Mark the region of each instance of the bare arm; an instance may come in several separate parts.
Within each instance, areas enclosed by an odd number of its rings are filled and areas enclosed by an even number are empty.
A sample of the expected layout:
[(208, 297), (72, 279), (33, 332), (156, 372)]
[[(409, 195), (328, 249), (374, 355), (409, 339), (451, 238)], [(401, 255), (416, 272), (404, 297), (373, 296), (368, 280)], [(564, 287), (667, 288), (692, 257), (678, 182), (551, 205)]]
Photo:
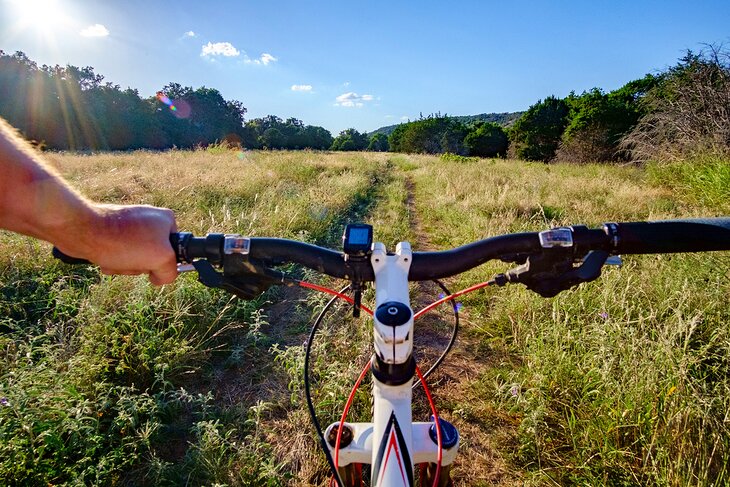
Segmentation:
[(134, 206), (103, 205), (90, 202), (69, 186), (63, 179), (44, 163), (38, 154), (16, 135), (9, 125), (0, 118), (0, 227), (51, 242), (68, 255), (89, 260), (100, 266), (103, 272), (110, 274), (149, 274), (152, 282), (157, 285), (172, 282), (177, 275), (175, 257), (168, 240), (170, 232), (176, 231), (174, 214), (169, 210), (140, 205)]

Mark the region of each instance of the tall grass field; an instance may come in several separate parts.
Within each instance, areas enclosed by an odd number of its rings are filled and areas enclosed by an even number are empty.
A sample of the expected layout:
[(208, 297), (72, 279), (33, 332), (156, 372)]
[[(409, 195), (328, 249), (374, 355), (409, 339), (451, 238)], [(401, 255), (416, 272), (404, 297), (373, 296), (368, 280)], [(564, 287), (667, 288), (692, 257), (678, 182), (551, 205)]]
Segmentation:
[[(87, 485), (160, 486), (171, 485), (282, 486), (329, 485), (328, 471), (307, 416), (302, 384), (303, 346), (311, 321), (327, 298), (287, 288), (270, 290), (254, 301), (242, 301), (201, 284), (189, 273), (162, 289), (150, 286), (144, 277), (107, 277), (91, 266), (67, 266), (51, 258), (49, 244), (0, 231), (0, 485)], [(463, 438), (453, 477), (455, 485), (606, 485), (717, 486), (730, 484), (730, 253), (625, 256), (622, 267), (605, 269), (600, 279), (545, 300), (518, 285), (487, 289), (464, 297), (461, 335), (452, 355), (430, 380), (442, 416), (457, 425)], [(640, 167), (527, 163), (521, 161), (373, 153), (244, 152), (215, 148), (208, 150), (85, 155), (55, 154), (49, 157), (59, 171), (88, 197), (103, 202), (150, 204), (174, 209), (180, 230), (294, 238), (338, 249), (345, 222), (364, 221), (375, 226), (375, 238), (390, 247), (407, 239), (416, 251), (445, 249), (495, 235), (576, 224), (730, 215), (730, 162), (713, 158)], [(323, 425), (337, 420), (358, 372), (371, 354), (371, 330), (366, 319), (354, 319), (342, 305), (318, 334), (313, 356), (314, 402)], [(449, 338), (448, 309), (416, 328), (417, 357), (426, 368)], [(510, 264), (488, 263), (445, 283), (454, 291), (487, 280)], [(370, 409), (367, 383), (358, 391), (350, 420), (367, 421)], [(307, 270), (288, 266), (292, 275), (332, 286), (343, 286)], [(413, 286), (414, 303), (439, 298), (430, 286)], [(417, 393), (414, 417), (425, 420), (429, 410)]]

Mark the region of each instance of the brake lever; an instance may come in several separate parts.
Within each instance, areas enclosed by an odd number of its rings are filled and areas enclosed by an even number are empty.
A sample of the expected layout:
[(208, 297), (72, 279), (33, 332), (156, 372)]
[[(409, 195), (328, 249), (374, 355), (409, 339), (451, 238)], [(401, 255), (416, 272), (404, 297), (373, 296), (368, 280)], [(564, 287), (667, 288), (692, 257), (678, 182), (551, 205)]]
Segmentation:
[(607, 261), (610, 255), (607, 251), (595, 250), (589, 252), (579, 265), (575, 267), (572, 255), (566, 251), (556, 250), (530, 255), (524, 264), (503, 274), (496, 276), (495, 281), (498, 285), (502, 286), (508, 283), (522, 283), (529, 289), (539, 294), (543, 297), (553, 297), (561, 292), (584, 282), (590, 282), (600, 277), (602, 267)]
[(231, 293), (244, 300), (251, 300), (261, 295), (273, 285), (290, 285), (294, 282), (282, 272), (249, 263), (245, 272), (240, 270), (233, 274), (228, 275), (217, 271), (207, 259), (198, 259), (191, 264), (198, 275), (198, 281), (208, 287), (222, 289)]

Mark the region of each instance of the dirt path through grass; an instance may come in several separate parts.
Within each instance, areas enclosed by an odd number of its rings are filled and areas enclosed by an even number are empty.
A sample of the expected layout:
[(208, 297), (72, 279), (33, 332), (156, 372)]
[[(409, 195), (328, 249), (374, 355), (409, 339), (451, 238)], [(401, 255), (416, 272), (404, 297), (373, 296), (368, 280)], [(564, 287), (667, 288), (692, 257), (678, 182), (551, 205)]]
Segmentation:
[[(298, 486), (328, 485), (328, 470), (307, 414), (302, 392), (303, 343), (315, 312), (329, 297), (287, 288), (252, 301), (241, 301), (203, 286), (188, 274), (164, 289), (153, 288), (142, 278), (101, 276), (95, 268), (68, 268), (50, 259), (47, 245), (0, 231), (0, 387), (1, 485), (25, 484)], [(455, 423), (463, 437), (454, 472), (455, 485), (726, 485), (730, 440), (727, 428), (729, 351), (728, 254), (626, 256), (623, 268), (606, 270), (600, 279), (546, 301), (518, 286), (485, 290), (463, 297), (462, 325), (456, 347), (430, 382), (443, 417)], [(59, 169), (94, 201), (164, 205), (177, 211), (179, 227), (199, 235), (216, 232), (299, 239), (337, 248), (344, 222), (356, 220), (373, 224), (377, 240), (392, 250), (398, 241), (409, 240), (414, 251), (446, 249), (490, 236), (573, 224), (686, 218), (726, 214), (726, 207), (715, 207), (671, 173), (632, 167), (548, 165), (505, 160), (451, 161), (432, 156), (376, 153), (210, 152), (202, 150), (99, 155), (55, 154)], [(315, 406), (323, 425), (337, 419), (356, 376), (372, 353), (372, 322), (353, 319), (346, 304), (326, 319), (315, 342), (312, 369)], [(420, 366), (425, 370), (445, 348), (451, 331), (450, 308), (446, 306), (416, 324), (415, 347)], [(510, 266), (494, 261), (446, 281), (453, 292), (484, 280)], [(372, 413), (368, 383), (356, 395), (349, 421), (368, 421)], [(429, 283), (412, 286), (413, 308), (420, 309), (442, 292)], [(300, 278), (342, 287), (306, 271), (288, 268)], [(416, 392), (415, 419), (429, 417), (420, 391)], [(44, 445), (28, 442), (28, 430)]]
[[(492, 485), (506, 486), (518, 485), (519, 476), (509, 472), (509, 467), (498, 446), (515, 435), (517, 422), (509, 418), (497, 417), (496, 411), (483, 410), (484, 398), (476, 396), (474, 384), (494, 362), (496, 358), (493, 352), (480, 347), (479, 340), (468, 332), (472, 324), (468, 310), (462, 310), (459, 314), (461, 329), (454, 346), (444, 361), (428, 380), (431, 389), (435, 395), (441, 416), (456, 425), (461, 435), (460, 452), (453, 470), (452, 478), (457, 486)], [(454, 320), (452, 307), (445, 303), (438, 310), (434, 310), (416, 323), (414, 337), (418, 361), (422, 370), (434, 363), (448, 344)], [(407, 195), (406, 202), (411, 233), (415, 237), (412, 246), (415, 251), (430, 251), (441, 250), (434, 246), (422, 223), (416, 202), (415, 181), (410, 177), (405, 177)], [(412, 290), (412, 305), (415, 311), (422, 309), (444, 293), (434, 281), (418, 282)], [(429, 414), (426, 408), (424, 395), (420, 387), (414, 396), (414, 418), (425, 421)], [(469, 410), (482, 410), (479, 418), (470, 418), (462, 406)], [(451, 293), (459, 290), (451, 287)]]

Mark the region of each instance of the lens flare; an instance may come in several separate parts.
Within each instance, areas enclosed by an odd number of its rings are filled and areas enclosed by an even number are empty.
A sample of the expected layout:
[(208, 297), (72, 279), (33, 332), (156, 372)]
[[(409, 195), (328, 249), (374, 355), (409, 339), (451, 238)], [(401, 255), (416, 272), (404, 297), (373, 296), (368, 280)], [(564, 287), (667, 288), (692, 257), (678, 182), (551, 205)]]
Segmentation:
[(190, 104), (183, 99), (174, 100), (170, 98), (162, 91), (158, 91), (156, 94), (156, 98), (165, 105), (173, 112), (174, 116), (180, 119), (186, 119), (190, 117), (192, 110)]
[(163, 92), (159, 91), (156, 95), (158, 100), (160, 101), (169, 107), (172, 112), (177, 111), (177, 107), (170, 98), (166, 96)]

